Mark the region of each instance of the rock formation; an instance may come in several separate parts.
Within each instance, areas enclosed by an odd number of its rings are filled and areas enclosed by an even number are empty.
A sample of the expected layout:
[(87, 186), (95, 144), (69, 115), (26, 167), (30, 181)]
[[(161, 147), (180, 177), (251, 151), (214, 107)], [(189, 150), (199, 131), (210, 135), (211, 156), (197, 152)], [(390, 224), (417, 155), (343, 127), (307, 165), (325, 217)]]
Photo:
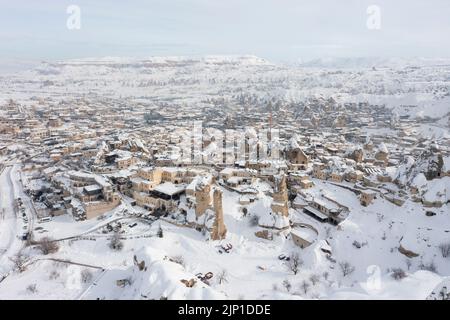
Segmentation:
[(206, 210), (210, 208), (211, 202), (211, 196), (210, 194), (211, 188), (209, 184), (198, 184), (195, 191), (196, 204), (195, 209), (195, 213), (197, 218), (203, 215), (206, 211)]
[(213, 198), (215, 217), (211, 233), (211, 239), (214, 240), (220, 240), (225, 238), (227, 231), (226, 227), (224, 223), (223, 213), (222, 198), (222, 191), (218, 189), (214, 190)]
[(280, 177), (276, 177), (275, 180), (275, 189), (273, 195), (273, 201), (271, 207), (272, 211), (277, 214), (280, 215), (287, 217), (288, 215), (288, 194), (286, 182), (286, 177), (287, 176), (283, 175)]

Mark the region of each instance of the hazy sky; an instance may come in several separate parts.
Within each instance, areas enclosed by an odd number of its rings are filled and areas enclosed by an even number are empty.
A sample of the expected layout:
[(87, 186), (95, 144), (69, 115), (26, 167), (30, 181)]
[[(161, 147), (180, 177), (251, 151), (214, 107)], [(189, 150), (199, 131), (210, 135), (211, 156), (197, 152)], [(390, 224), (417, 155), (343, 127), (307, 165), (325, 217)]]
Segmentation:
[[(294, 61), (300, 59), (306, 60), (318, 57), (349, 56), (415, 56), (450, 57), (450, 0), (444, 0), (264, 0), (130, 0), (126, 1), (38, 0), (0, 0), (0, 61), (2, 65), (37, 61), (84, 57), (113, 56), (188, 55), (213, 54), (253, 54), (277, 61)], [(81, 10), (81, 30), (69, 30), (66, 26), (67, 15), (66, 10), (70, 4), (77, 4)], [(369, 5), (378, 5), (381, 10), (381, 30), (369, 30), (366, 25), (368, 17), (366, 10)]]

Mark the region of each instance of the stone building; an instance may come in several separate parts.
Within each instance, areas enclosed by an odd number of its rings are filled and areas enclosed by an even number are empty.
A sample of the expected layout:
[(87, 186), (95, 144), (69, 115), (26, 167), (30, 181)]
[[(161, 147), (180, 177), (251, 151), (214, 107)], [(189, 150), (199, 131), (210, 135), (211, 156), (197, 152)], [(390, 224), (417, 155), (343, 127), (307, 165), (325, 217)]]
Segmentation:
[(335, 171), (336, 172), (332, 172), (330, 176), (330, 180), (337, 183), (341, 183), (344, 179), (345, 175), (343, 172), (339, 172)]
[(313, 174), (312, 172), (313, 177), (318, 179), (325, 180), (326, 180), (327, 176), (327, 173), (325, 169), (325, 165), (321, 163), (315, 163), (313, 167)]
[(288, 150), (286, 154), (291, 168), (299, 168), (304, 169), (307, 167), (309, 160), (307, 155), (300, 148), (296, 148), (294, 149)]
[(364, 190), (363, 192), (362, 190), (360, 197), (360, 201), (361, 205), (366, 206), (370, 205), (376, 197), (376, 192), (371, 190)]
[(293, 241), (295, 245), (296, 245), (303, 249), (310, 246), (310, 245), (316, 241), (318, 236), (318, 232), (315, 228), (310, 225), (303, 224), (298, 226), (297, 226), (291, 230), (290, 234)]
[(381, 143), (379, 147), (377, 152), (375, 154), (375, 159), (386, 165), (388, 161), (388, 151), (386, 145), (383, 143)]
[(119, 205), (121, 201), (119, 196), (115, 191), (113, 187), (103, 176), (87, 173), (80, 171), (69, 171), (68, 174), (72, 187), (77, 188), (82, 188), (82, 190), (75, 195), (81, 200), (87, 219), (90, 219), (100, 215), (113, 209)]
[(354, 161), (358, 163), (363, 161), (364, 153), (362, 149), (355, 149), (350, 156), (350, 158), (354, 160)]

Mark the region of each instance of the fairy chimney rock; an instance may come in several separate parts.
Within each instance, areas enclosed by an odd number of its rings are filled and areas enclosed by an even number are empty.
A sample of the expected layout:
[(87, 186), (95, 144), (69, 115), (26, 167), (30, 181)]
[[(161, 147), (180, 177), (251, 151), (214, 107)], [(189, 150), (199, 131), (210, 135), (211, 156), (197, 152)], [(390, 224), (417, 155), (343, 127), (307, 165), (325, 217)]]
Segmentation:
[(288, 194), (286, 182), (286, 177), (287, 176), (283, 175), (280, 177), (276, 177), (275, 180), (275, 188), (274, 192), (272, 196), (273, 197), (273, 201), (271, 207), (272, 211), (277, 214), (284, 216), (288, 216)]
[(211, 188), (209, 184), (201, 184), (196, 187), (195, 194), (196, 201), (195, 212), (197, 218), (203, 215), (206, 211), (206, 210), (210, 208), (211, 202), (211, 198), (210, 194)]
[(214, 206), (215, 218), (213, 226), (211, 233), (211, 239), (214, 240), (220, 240), (225, 238), (226, 236), (227, 231), (226, 227), (224, 223), (223, 213), (222, 198), (222, 191), (218, 189), (215, 189), (213, 195), (213, 202)]

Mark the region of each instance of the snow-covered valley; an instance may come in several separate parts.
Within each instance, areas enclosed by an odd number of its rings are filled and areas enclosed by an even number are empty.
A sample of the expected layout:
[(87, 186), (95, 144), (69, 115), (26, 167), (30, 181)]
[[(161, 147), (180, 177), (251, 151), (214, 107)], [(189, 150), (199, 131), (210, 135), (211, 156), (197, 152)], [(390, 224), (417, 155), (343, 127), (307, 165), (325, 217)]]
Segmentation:
[[(424, 299), (450, 298), (444, 290), (450, 283), (450, 61), (445, 60), (333, 61), (317, 61), (293, 65), (276, 64), (255, 56), (208, 56), (199, 58), (173, 57), (83, 59), (45, 63), (31, 70), (0, 78), (0, 299)], [(199, 155), (203, 162), (183, 162), (179, 156), (187, 137), (194, 142), (192, 159)], [(236, 140), (229, 148), (224, 137), (232, 131)], [(192, 130), (194, 120), (204, 122), (199, 132)], [(266, 140), (271, 157), (262, 157)], [(232, 155), (233, 162), (227, 164), (221, 155)], [(194, 144), (198, 133), (202, 137), (198, 145)], [(255, 146), (257, 157), (249, 155)]]

